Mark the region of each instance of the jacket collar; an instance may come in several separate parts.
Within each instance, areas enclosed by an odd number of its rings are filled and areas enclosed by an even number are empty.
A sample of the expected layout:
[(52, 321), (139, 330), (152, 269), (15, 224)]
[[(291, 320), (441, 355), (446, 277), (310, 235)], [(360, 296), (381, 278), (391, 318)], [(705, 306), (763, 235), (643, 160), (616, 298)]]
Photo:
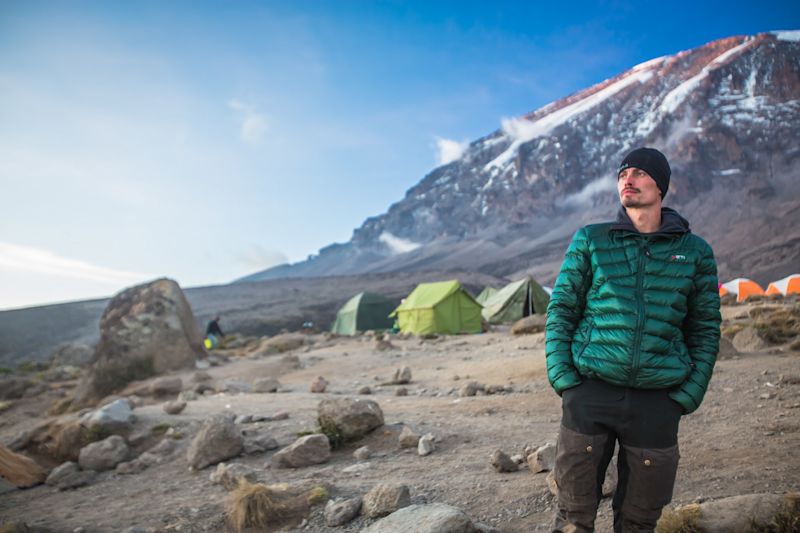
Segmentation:
[[(649, 234), (642, 234), (640, 235), (655, 236), (672, 236), (690, 233), (689, 222), (674, 210), (670, 208), (662, 207), (661, 212), (661, 225), (656, 232)], [(620, 207), (616, 220), (611, 227), (611, 231), (620, 231), (640, 234), (634, 226), (624, 207)]]

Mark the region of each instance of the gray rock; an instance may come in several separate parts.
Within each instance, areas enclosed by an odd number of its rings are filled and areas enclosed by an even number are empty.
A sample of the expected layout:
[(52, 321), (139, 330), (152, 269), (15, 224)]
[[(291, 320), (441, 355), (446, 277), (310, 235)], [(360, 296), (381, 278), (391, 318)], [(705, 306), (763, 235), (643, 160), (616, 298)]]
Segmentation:
[(546, 314), (533, 314), (519, 320), (511, 327), (511, 334), (516, 335), (540, 333), (544, 331), (546, 322)]
[(497, 472), (503, 473), (508, 472), (515, 472), (519, 469), (519, 465), (515, 462), (505, 453), (500, 449), (494, 451), (491, 457), (491, 463)]
[(467, 515), (457, 508), (442, 503), (434, 503), (426, 505), (411, 505), (401, 509), (378, 521), (362, 531), (361, 533), (478, 533), (477, 529)]
[(768, 348), (768, 344), (760, 335), (757, 329), (751, 326), (747, 326), (737, 333), (733, 339), (732, 344), (734, 348), (737, 352), (744, 352), (744, 353), (761, 351)]
[(551, 443), (547, 443), (536, 450), (528, 456), (527, 460), (530, 471), (536, 473), (553, 470), (555, 465), (556, 451), (556, 446)]
[(257, 393), (272, 393), (277, 392), (280, 388), (281, 384), (277, 379), (273, 378), (261, 378), (255, 380), (253, 384), (253, 391)]
[(419, 439), (417, 448), (419, 456), (427, 456), (435, 451), (435, 438), (433, 434), (429, 433)]
[(223, 463), (219, 463), (215, 471), (210, 474), (209, 479), (213, 484), (220, 484), (228, 490), (232, 490), (238, 487), (242, 480), (253, 483), (257, 480), (257, 470), (242, 464), (234, 463), (229, 464)]
[(96, 472), (92, 471), (82, 471), (76, 462), (65, 462), (51, 471), (45, 482), (48, 485), (56, 487), (60, 490), (65, 490), (85, 486), (91, 483), (96, 476)]
[(368, 395), (372, 394), (372, 389), (368, 386), (363, 386), (358, 389), (358, 394), (361, 395)]
[(136, 418), (127, 399), (119, 399), (104, 405), (99, 409), (87, 413), (81, 417), (81, 424), (93, 431), (99, 432), (101, 434), (117, 434), (124, 433), (130, 430)]
[(207, 372), (200, 370), (194, 373), (192, 377), (192, 381), (196, 383), (201, 383), (206, 382), (213, 381), (212, 376)]
[(283, 468), (297, 468), (327, 462), (331, 454), (329, 439), (324, 434), (312, 434), (297, 439), (294, 443), (287, 447), (282, 449), (274, 454), (271, 460), (272, 467)]
[(172, 415), (176, 415), (181, 413), (187, 406), (187, 402), (183, 401), (170, 401), (163, 404), (163, 409), (165, 413)]
[(368, 446), (362, 446), (355, 450), (353, 453), (354, 458), (361, 461), (367, 460), (371, 457), (372, 453)]
[(405, 425), (398, 438), (399, 442), (401, 448), (416, 448), (418, 445), (421, 436), (417, 434), (407, 426)]
[(130, 288), (116, 295), (109, 303), (100, 321), (100, 339), (95, 349), (92, 365), (75, 392), (74, 406), (88, 405), (119, 390), (132, 381), (144, 379), (177, 369), (194, 367), (196, 359), (205, 356), (203, 337), (185, 295), (176, 282), (166, 279), (161, 279)]
[(191, 390), (187, 390), (178, 394), (178, 399), (175, 401), (182, 402), (191, 402), (195, 401), (199, 397), (195, 391)]
[(318, 407), (318, 421), (322, 426), (331, 425), (335, 427), (345, 439), (352, 439), (360, 437), (383, 425), (384, 421), (383, 413), (380, 407), (375, 401), (357, 398), (336, 398), (338, 399), (323, 400)]
[(329, 500), (326, 505), (324, 511), (324, 517), (326, 525), (333, 527), (344, 525), (349, 522), (358, 515), (362, 505), (362, 500), (359, 496), (355, 498), (340, 500)]
[(82, 448), (79, 453), (78, 463), (83, 470), (88, 470), (101, 471), (113, 469), (120, 463), (125, 461), (130, 451), (128, 446), (123, 438), (117, 435), (113, 435), (103, 440), (92, 443)]
[(385, 516), (409, 505), (410, 505), (410, 495), (408, 486), (400, 484), (382, 484), (375, 485), (364, 497), (362, 505), (362, 511), (364, 515), (370, 518), (375, 518)]
[(230, 416), (222, 414), (212, 417), (206, 420), (189, 447), (187, 457), (191, 468), (202, 469), (208, 466), (239, 455), (243, 449), (244, 439), (239, 428)]
[(393, 379), (393, 383), (398, 384), (406, 384), (410, 383), (412, 378), (412, 374), (411, 370), (408, 366), (404, 366), (396, 370)]
[(177, 377), (161, 377), (152, 381), (150, 385), (150, 393), (155, 396), (160, 396), (177, 395), (182, 391), (183, 385), (181, 378)]
[(161, 461), (161, 457), (155, 454), (149, 452), (145, 452), (135, 459), (131, 461), (118, 464), (116, 468), (116, 473), (123, 475), (138, 474), (150, 467), (160, 463)]
[(475, 396), (478, 391), (484, 390), (484, 386), (474, 381), (472, 381), (463, 386), (459, 390), (459, 396), (464, 397), (468, 397)]
[(316, 376), (310, 385), (310, 392), (315, 393), (321, 393), (325, 391), (329, 383), (325, 378), (321, 376)]
[(148, 450), (148, 454), (149, 453), (163, 457), (168, 457), (177, 450), (178, 446), (177, 442), (171, 438), (164, 438), (157, 444)]
[(285, 420), (289, 418), (290, 416), (288, 412), (286, 411), (279, 411), (270, 417), (270, 420), (275, 421)]
[(408, 391), (406, 387), (398, 387), (395, 391), (395, 395), (398, 396), (408, 396)]
[(233, 394), (244, 393), (248, 393), (252, 392), (252, 386), (244, 380), (238, 379), (231, 378), (224, 380), (218, 390), (221, 392), (225, 392)]
[(238, 415), (240, 416), (236, 416), (235, 421), (236, 424), (248, 424), (253, 422), (253, 416), (251, 415)]
[(244, 443), (244, 452), (249, 455), (261, 453), (271, 450), (277, 449), (279, 446), (278, 442), (271, 436), (265, 433), (263, 433), (250, 436), (246, 436)]

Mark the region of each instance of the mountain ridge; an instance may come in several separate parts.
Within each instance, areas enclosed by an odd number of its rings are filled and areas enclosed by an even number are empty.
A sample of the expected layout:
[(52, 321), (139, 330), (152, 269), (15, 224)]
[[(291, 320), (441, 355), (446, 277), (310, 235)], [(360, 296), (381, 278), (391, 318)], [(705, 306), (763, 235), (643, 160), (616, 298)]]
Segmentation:
[[(643, 145), (660, 147), (673, 166), (673, 180), (665, 205), (676, 208), (716, 250), (722, 278), (743, 276), (767, 278), (779, 270), (800, 263), (800, 251), (792, 234), (785, 237), (790, 249), (783, 263), (748, 261), (741, 250), (761, 244), (760, 232), (775, 226), (774, 212), (785, 212), (784, 226), (796, 227), (800, 168), (800, 63), (799, 31), (728, 37), (691, 49), (646, 61), (622, 73), (524, 115), (502, 121), (501, 128), (470, 143), (460, 159), (433, 169), (382, 214), (365, 220), (347, 243), (332, 243), (307, 260), (254, 273), (236, 281), (397, 271), (465, 269), (506, 277), (532, 273), (546, 283), (553, 281), (570, 236), (582, 224), (611, 219), (618, 205), (613, 178), (617, 163), (629, 149)], [(751, 216), (752, 228), (742, 227), (738, 211)], [(737, 227), (736, 244), (726, 235), (732, 227)]]

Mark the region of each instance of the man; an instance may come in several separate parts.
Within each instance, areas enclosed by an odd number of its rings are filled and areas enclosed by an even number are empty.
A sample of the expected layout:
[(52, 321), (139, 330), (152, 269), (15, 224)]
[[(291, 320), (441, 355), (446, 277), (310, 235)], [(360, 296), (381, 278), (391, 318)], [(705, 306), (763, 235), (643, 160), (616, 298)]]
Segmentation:
[(225, 336), (219, 325), (219, 322), (221, 318), (218, 314), (214, 319), (209, 322), (206, 329), (206, 335), (212, 335), (220, 340)]
[(704, 396), (718, 352), (720, 318), (716, 266), (710, 245), (690, 232), (688, 222), (672, 209), (661, 207), (669, 186), (671, 169), (663, 153), (651, 148), (638, 148), (627, 155), (618, 169), (617, 188), (621, 206), (616, 222), (586, 226), (577, 231), (567, 251), (548, 308), (546, 328), (546, 359), (549, 382), (562, 398), (563, 415), (559, 436), (555, 473), (559, 494), (553, 531), (592, 532), (604, 478), (617, 440), (620, 446), (617, 459), (618, 485), (613, 500), (614, 532), (652, 532), (664, 506), (671, 500), (679, 456), (677, 438), (680, 417), (697, 409)]

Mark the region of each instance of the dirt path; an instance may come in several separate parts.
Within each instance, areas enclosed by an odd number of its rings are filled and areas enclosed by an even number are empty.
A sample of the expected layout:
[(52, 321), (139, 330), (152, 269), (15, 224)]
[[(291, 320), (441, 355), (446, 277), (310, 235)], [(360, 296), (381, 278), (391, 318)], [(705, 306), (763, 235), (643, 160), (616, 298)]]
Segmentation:
[[(246, 425), (266, 429), (284, 446), (293, 442), (298, 432), (315, 428), (316, 406), (322, 398), (354, 394), (362, 385), (369, 385), (384, 412), (386, 425), (362, 441), (335, 452), (327, 464), (293, 470), (265, 469), (272, 452), (234, 460), (259, 469), (264, 483), (312, 481), (329, 483), (333, 496), (362, 495), (378, 482), (406, 483), (411, 489), (412, 502), (446, 502), (462, 509), (472, 518), (506, 532), (547, 531), (553, 503), (543, 475), (523, 470), (505, 475), (495, 472), (489, 463), (490, 453), (499, 448), (510, 454), (521, 453), (524, 446), (555, 442), (560, 416), (560, 400), (546, 384), (542, 334), (518, 337), (504, 331), (423, 341), (392, 339), (394, 349), (378, 353), (371, 338), (339, 339), (310, 350), (296, 352), (305, 368), (290, 370), (276, 363), (281, 356), (240, 360), (208, 370), (215, 379), (236, 378), (247, 380), (277, 373), (285, 391), (275, 394), (222, 394), (201, 397), (179, 415), (167, 416), (158, 404), (136, 408), (139, 428), (168, 423), (187, 436), (179, 442), (185, 449), (203, 418), (218, 412), (270, 415), (283, 410), (290, 412), (290, 419)], [(800, 458), (796, 452), (800, 439), (800, 353), (760, 353), (719, 361), (703, 407), (683, 420), (680, 433), (681, 461), (673, 503), (680, 504), (754, 492), (781, 492), (800, 489)], [(130, 526), (172, 531), (222, 531), (225, 490), (207, 481), (212, 468), (190, 473), (183, 450), (171, 462), (128, 476), (105, 472), (90, 486), (61, 493), (48, 485), (10, 493), (0, 498), (0, 518), (20, 520), (55, 531), (120, 531)], [(414, 450), (399, 450), (395, 436), (402, 423), (421, 433), (432, 432), (437, 438), (437, 449), (431, 456), (419, 457)], [(33, 423), (37, 399), (30, 399), (13, 408), (0, 428), (0, 441), (9, 442), (21, 429)], [(512, 385), (513, 393), (460, 398), (456, 389), (471, 380), (490, 385)], [(414, 375), (406, 396), (395, 396), (395, 386), (378, 386), (389, 380), (397, 367), (410, 366)], [(357, 531), (370, 522), (362, 517), (343, 528), (325, 528), (318, 508), (301, 531)], [(343, 469), (358, 463), (351, 451), (366, 443), (377, 453), (362, 470), (348, 473)], [(329, 393), (310, 394), (307, 385), (318, 374), (330, 380)], [(610, 504), (604, 501), (597, 530), (610, 531)]]

